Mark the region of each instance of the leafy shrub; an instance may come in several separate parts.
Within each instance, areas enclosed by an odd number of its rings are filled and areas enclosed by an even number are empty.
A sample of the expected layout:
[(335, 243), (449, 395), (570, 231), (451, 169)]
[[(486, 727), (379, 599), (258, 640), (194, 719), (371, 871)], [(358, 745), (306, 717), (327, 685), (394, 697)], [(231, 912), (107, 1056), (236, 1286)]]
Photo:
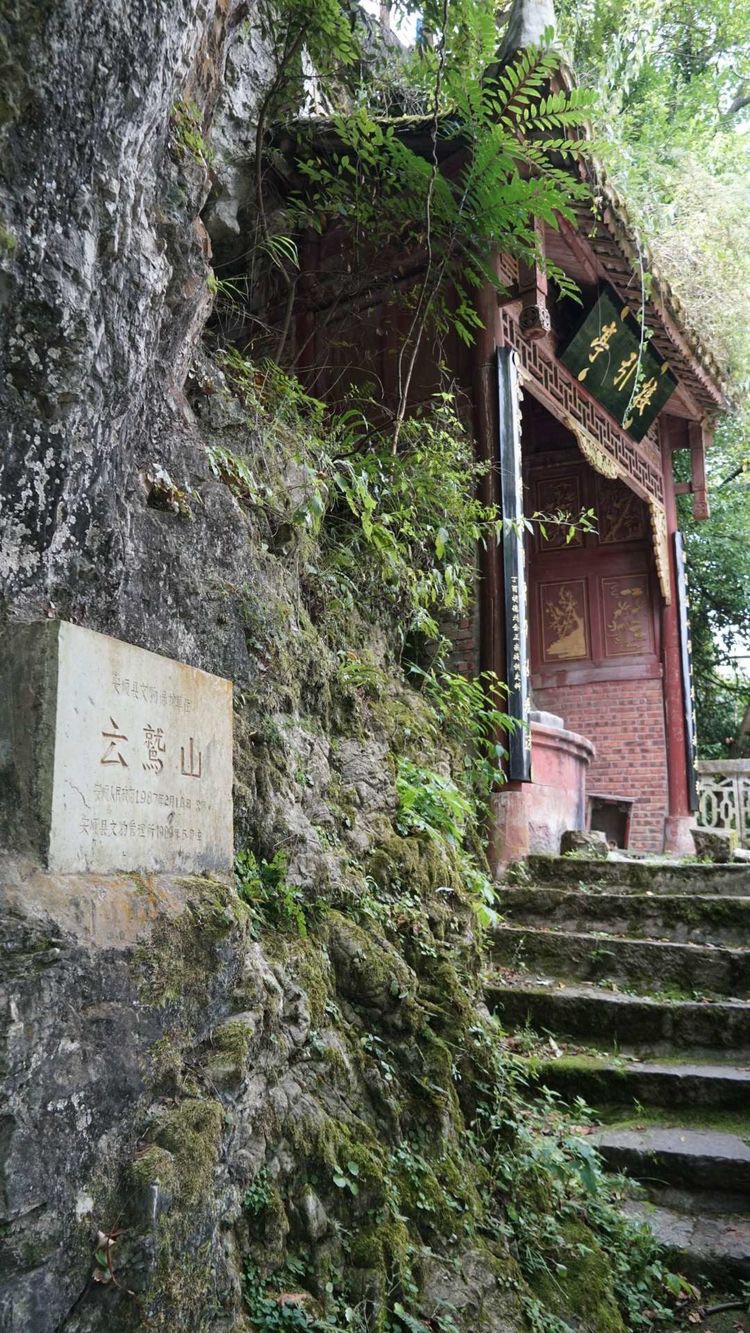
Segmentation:
[(451, 846), (460, 847), (469, 821), (473, 815), (472, 804), (451, 779), (428, 769), (420, 767), (405, 757), (399, 757), (396, 783), (398, 803), (397, 827), (401, 833), (420, 833), (434, 839), (446, 839)]
[(250, 908), (255, 919), (262, 925), (286, 931), (294, 930), (301, 938), (307, 935), (306, 911), (311, 910), (300, 887), (287, 883), (288, 859), (285, 852), (277, 851), (270, 861), (258, 860), (251, 850), (237, 852), (235, 859), (235, 878), (239, 896)]

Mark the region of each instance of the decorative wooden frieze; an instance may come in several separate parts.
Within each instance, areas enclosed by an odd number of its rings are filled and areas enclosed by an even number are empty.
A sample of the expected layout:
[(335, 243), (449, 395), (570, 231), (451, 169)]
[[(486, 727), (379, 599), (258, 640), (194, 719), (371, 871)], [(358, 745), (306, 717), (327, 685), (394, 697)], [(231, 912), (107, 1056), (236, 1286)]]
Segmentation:
[(500, 254), (496, 260), (498, 277), (509, 291), (517, 287), (518, 282), (518, 263), (514, 257), (507, 254)]
[(550, 357), (544, 344), (526, 341), (520, 334), (519, 325), (507, 307), (501, 311), (502, 338), (518, 352), (522, 370), (533, 382), (556, 416), (568, 425), (572, 422), (583, 428), (615, 466), (611, 476), (625, 476), (639, 495), (646, 499), (652, 497), (663, 503), (664, 496), (660, 453), (654, 438), (649, 434), (639, 443), (631, 440), (625, 432), (598, 407), (596, 403), (560, 362)]
[(668, 542), (661, 457), (654, 426), (639, 443), (633, 440), (604, 412), (560, 362), (550, 355), (547, 342), (529, 341), (521, 335), (518, 321), (508, 306), (500, 310), (503, 341), (517, 352), (521, 369), (521, 381), (528, 384), (532, 393), (572, 432), (581, 451), (593, 468), (602, 476), (623, 481), (649, 505), (655, 562), (661, 590), (666, 604), (671, 600)]

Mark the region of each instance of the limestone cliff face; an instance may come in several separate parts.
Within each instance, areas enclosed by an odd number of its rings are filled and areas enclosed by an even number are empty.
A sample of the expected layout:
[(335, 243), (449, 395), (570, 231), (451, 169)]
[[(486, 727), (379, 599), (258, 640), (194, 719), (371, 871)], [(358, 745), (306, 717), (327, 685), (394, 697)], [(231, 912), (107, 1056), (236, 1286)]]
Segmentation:
[[(0, 578), (4, 615), (28, 620), (54, 613), (234, 679), (237, 848), (252, 848), (258, 894), (273, 880), (271, 908), (250, 908), (233, 886), (216, 880), (48, 875), (23, 861), (3, 859), (0, 1169), (0, 1327), (8, 1333), (235, 1329), (518, 1330), (524, 1283), (498, 1218), (509, 1195), (476, 1124), (499, 1114), (507, 1083), (479, 992), (475, 921), (455, 855), (396, 826), (396, 756), (404, 753), (447, 775), (452, 765), (431, 712), (388, 666), (381, 635), (350, 614), (352, 642), (367, 643), (367, 670), (353, 674), (317, 622), (325, 611), (294, 517), (308, 482), (293, 453), (233, 388), (202, 342), (209, 306), (207, 224), (229, 246), (248, 196), (241, 162), (252, 141), (252, 118), (267, 72), (253, 10), (235, 0), (10, 0), (0, 15), (0, 354), (4, 379), (0, 468)], [(229, 447), (274, 485), (273, 523), (211, 461)], [(579, 1328), (622, 1330), (606, 1279), (600, 1277), (595, 1314)]]
[[(202, 487), (208, 471), (184, 397), (185, 377), (212, 300), (206, 281), (210, 246), (200, 215), (211, 184), (206, 155), (184, 146), (180, 110), (194, 105), (207, 135), (229, 48), (249, 8), (235, 0), (118, 0), (99, 11), (80, 0), (57, 4), (13, 0), (0, 17), (0, 59), (4, 89), (0, 104), (0, 359), (4, 382), (0, 468), (0, 588), (11, 613), (40, 616), (53, 607), (62, 615), (224, 671), (237, 666), (230, 649), (217, 661), (211, 613), (201, 594), (212, 568), (232, 560), (221, 494), (208, 494), (187, 540), (168, 513), (149, 506), (152, 479), (164, 469), (178, 486)], [(249, 47), (242, 115), (251, 111), (252, 90), (262, 88), (263, 53), (257, 41)]]

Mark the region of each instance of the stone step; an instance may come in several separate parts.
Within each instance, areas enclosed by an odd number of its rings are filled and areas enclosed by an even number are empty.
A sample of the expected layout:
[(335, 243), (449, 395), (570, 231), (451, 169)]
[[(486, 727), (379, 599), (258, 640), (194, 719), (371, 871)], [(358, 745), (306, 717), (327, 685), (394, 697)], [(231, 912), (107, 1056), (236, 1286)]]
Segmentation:
[(529, 1082), (552, 1089), (569, 1103), (579, 1096), (593, 1106), (626, 1106), (636, 1102), (644, 1106), (705, 1108), (750, 1111), (750, 1068), (694, 1062), (668, 1063), (629, 1061), (575, 1055), (541, 1061), (537, 1058), (527, 1061)]
[(698, 1203), (684, 1211), (645, 1201), (628, 1200), (622, 1210), (634, 1221), (645, 1223), (665, 1250), (667, 1260), (672, 1267), (700, 1285), (704, 1281), (715, 1282), (725, 1290), (738, 1287), (740, 1283), (750, 1279), (750, 1215), (725, 1213), (702, 1210)]
[(750, 897), (715, 895), (627, 893), (623, 892), (583, 892), (579, 889), (512, 887), (501, 886), (498, 890), (498, 909), (509, 923), (600, 932), (637, 938), (667, 939), (679, 943), (710, 943), (718, 945), (747, 945), (750, 941)]
[(656, 992), (678, 989), (688, 998), (709, 994), (746, 998), (750, 992), (750, 950), (677, 943), (535, 928), (518, 925), (499, 925), (492, 934), (492, 955), (494, 962), (518, 969), (538, 971), (563, 978), (596, 982), (606, 979), (643, 991)]
[(518, 1029), (527, 1025), (540, 1032), (585, 1039), (596, 1045), (610, 1044), (631, 1048), (641, 1055), (668, 1052), (672, 1047), (731, 1051), (736, 1064), (741, 1064), (750, 1054), (750, 1002), (725, 1000), (710, 1002), (657, 1000), (608, 991), (583, 984), (573, 985), (521, 981), (505, 982), (490, 977), (485, 985), (486, 1002), (508, 1029)]
[(690, 1188), (691, 1193), (704, 1190), (746, 1195), (750, 1209), (750, 1146), (737, 1135), (718, 1131), (675, 1128), (657, 1128), (631, 1129), (611, 1127), (597, 1130), (591, 1135), (590, 1142), (597, 1148), (609, 1169), (623, 1172), (635, 1179), (651, 1186), (673, 1185)]
[(627, 860), (618, 858), (603, 860), (545, 854), (534, 854), (528, 857), (525, 866), (530, 882), (536, 885), (558, 887), (591, 887), (601, 889), (615, 889), (623, 893), (648, 893), (750, 896), (750, 864), (728, 864), (722, 865), (662, 860)]

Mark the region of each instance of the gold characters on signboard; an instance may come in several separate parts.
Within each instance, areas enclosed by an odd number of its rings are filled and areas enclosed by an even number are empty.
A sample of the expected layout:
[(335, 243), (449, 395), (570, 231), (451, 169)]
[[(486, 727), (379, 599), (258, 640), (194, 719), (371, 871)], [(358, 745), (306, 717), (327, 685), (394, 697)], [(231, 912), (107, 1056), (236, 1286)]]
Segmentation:
[[(626, 429), (632, 426), (635, 415), (642, 415), (649, 407), (659, 388), (658, 376), (652, 373), (645, 377), (643, 361), (643, 342), (639, 348), (613, 359), (611, 384), (619, 393), (631, 389), (631, 398), (626, 407), (627, 419), (623, 420), (623, 425)], [(611, 320), (592, 336), (588, 348), (588, 364), (578, 371), (577, 380), (583, 383), (587, 378), (592, 367), (602, 355), (611, 351), (610, 345), (618, 332), (617, 320)], [(600, 378), (605, 383), (611, 369), (607, 364)], [(622, 307), (621, 322), (630, 314), (627, 307)], [(660, 370), (663, 376), (668, 367), (665, 362)]]

